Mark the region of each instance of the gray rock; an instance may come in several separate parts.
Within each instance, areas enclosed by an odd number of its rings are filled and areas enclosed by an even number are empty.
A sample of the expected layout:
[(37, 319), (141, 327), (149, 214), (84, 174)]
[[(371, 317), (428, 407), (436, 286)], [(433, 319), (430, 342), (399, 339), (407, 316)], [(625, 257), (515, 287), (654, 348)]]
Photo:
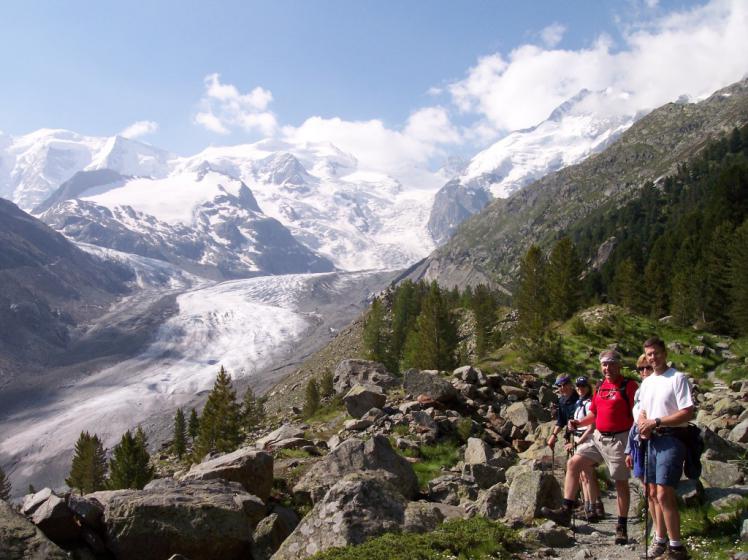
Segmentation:
[(467, 464), (488, 464), (493, 457), (492, 449), (482, 439), (470, 437), (472, 438), (468, 438), (467, 445), (464, 455), (464, 462)]
[(537, 415), (538, 410), (533, 406), (525, 402), (517, 402), (510, 405), (507, 409), (504, 416), (508, 420), (515, 426), (521, 428), (531, 423), (538, 422), (539, 419)]
[(365, 430), (370, 427), (374, 423), (370, 420), (364, 419), (353, 419), (344, 422), (344, 429), (350, 431), (361, 431)]
[[(197, 480), (159, 484), (154, 488), (122, 492), (110, 498), (105, 507), (105, 519), (108, 545), (117, 558), (137, 558), (141, 560), (162, 560), (177, 552), (193, 560), (208, 560), (217, 558), (237, 560), (250, 556), (253, 526), (259, 522), (257, 507), (263, 507), (258, 498), (247, 493), (239, 483), (219, 480)], [(248, 512), (255, 517), (250, 519)]]
[(348, 359), (340, 362), (336, 368), (333, 379), (335, 392), (339, 394), (346, 393), (356, 384), (379, 387), (385, 391), (398, 385), (398, 381), (387, 371), (384, 365), (378, 362), (354, 359)]
[[(740, 535), (740, 539), (744, 542), (748, 542), (748, 518), (744, 519), (743, 519), (741, 527)], [(748, 553), (746, 555), (748, 558)]]
[(706, 459), (702, 459), (702, 474), (701, 478), (705, 484), (712, 487), (727, 488), (741, 483), (744, 477), (740, 467), (736, 464)]
[(506, 517), (510, 519), (517, 519), (528, 522), (538, 515), (540, 508), (544, 506), (557, 507), (561, 499), (561, 489), (558, 482), (552, 474), (533, 470), (526, 470), (516, 474), (511, 484), (507, 500), (507, 508)]
[(80, 526), (76, 523), (72, 512), (68, 507), (64, 498), (52, 494), (48, 499), (36, 508), (30, 520), (52, 541), (60, 544), (76, 540), (80, 534)]
[(404, 521), (403, 531), (409, 533), (424, 533), (433, 531), (443, 522), (445, 517), (441, 510), (436, 504), (421, 501), (419, 502), (409, 502), (406, 507)]
[(474, 481), (465, 480), (462, 476), (448, 474), (429, 480), (427, 493), (429, 501), (445, 503), (451, 505), (457, 505), (464, 499), (472, 501), (477, 500), (479, 490)]
[(526, 390), (520, 387), (509, 385), (503, 385), (501, 388), (505, 395), (509, 396), (513, 396), (520, 400), (527, 398), (528, 394)]
[(570, 530), (556, 525), (553, 521), (549, 521), (537, 527), (533, 527), (519, 532), (525, 538), (529, 538), (537, 541), (547, 546), (554, 547), (566, 547), (574, 545), (574, 539)]
[(743, 412), (744, 408), (742, 404), (729, 397), (725, 397), (716, 402), (713, 407), (713, 416), (723, 416), (730, 415), (735, 416), (739, 415)]
[(27, 516), (31, 516), (38, 507), (53, 495), (52, 490), (48, 486), (36, 493), (25, 495), (21, 508), (21, 513)]
[(703, 428), (702, 433), (705, 446), (705, 450), (703, 458), (724, 461), (739, 459), (742, 457), (745, 451), (741, 445), (725, 439), (721, 437), (709, 428)]
[(39, 528), (35, 527), (32, 523), (22, 516), (15, 512), (7, 502), (0, 500), (0, 557), (4, 560), (65, 560), (69, 558), (67, 554), (44, 535)]
[(355, 384), (342, 399), (349, 414), (355, 418), (360, 418), (372, 408), (381, 408), (385, 405), (386, 397), (380, 388), (373, 386), (369, 387), (359, 384)]
[(404, 526), (407, 502), (399, 491), (386, 482), (361, 473), (346, 476), (335, 484), (304, 518), (299, 525), (283, 543), (272, 560), (299, 560), (330, 548), (359, 544), (370, 538), (386, 533), (400, 530)]
[(499, 483), (482, 492), (476, 502), (476, 509), (479, 514), (489, 519), (497, 520), (506, 516), (509, 488), (506, 484)]
[[(453, 371), (453, 375), (457, 378), (467, 383), (472, 384), (477, 384), (479, 380), (479, 371), (471, 366), (463, 366), (458, 368)], [(482, 377), (485, 379), (485, 376)]]
[(258, 439), (255, 443), (255, 447), (259, 449), (272, 448), (275, 443), (284, 440), (295, 438), (303, 438), (305, 435), (305, 430), (296, 425), (290, 424), (285, 424), (262, 438)]
[(677, 498), (687, 507), (693, 507), (703, 504), (705, 495), (703, 486), (700, 480), (693, 480), (685, 479), (680, 481), (676, 489)]
[(742, 495), (738, 494), (729, 494), (711, 503), (712, 507), (717, 511), (725, 509), (735, 509), (738, 504), (742, 501)]
[(426, 432), (430, 433), (434, 436), (436, 436), (439, 430), (438, 425), (429, 413), (425, 411), (417, 410), (410, 413), (414, 423), (416, 426), (416, 431), (421, 433)]
[(273, 480), (273, 457), (269, 453), (250, 448), (243, 448), (231, 453), (220, 456), (193, 466), (186, 474), (182, 476), (180, 480), (203, 480), (220, 479), (238, 482), (243, 486), (246, 491), (265, 501), (269, 498)]
[(313, 442), (307, 439), (299, 437), (294, 437), (280, 440), (271, 444), (272, 450), (289, 449), (300, 449), (309, 446), (314, 446)]
[[(253, 534), (252, 555), (253, 560), (269, 560), (274, 553), (279, 549), (281, 545), (290, 535), (298, 524), (298, 518), (294, 523), (291, 517), (280, 513), (274, 512), (263, 519), (257, 526)], [(295, 518), (295, 513), (289, 511)]]
[(415, 396), (423, 394), (428, 396), (436, 401), (444, 403), (454, 400), (457, 396), (457, 392), (450, 382), (439, 376), (438, 372), (434, 371), (421, 371), (414, 369), (409, 369), (404, 374), (403, 385), (406, 391)]
[(505, 470), (499, 467), (485, 464), (467, 464), (463, 466), (462, 474), (463, 478), (472, 479), (480, 489), (486, 489), (491, 487), (498, 483), (506, 482)]
[(738, 443), (748, 443), (748, 420), (744, 420), (738, 424), (732, 429), (728, 438), (731, 441)]
[(381, 477), (391, 478), (396, 487), (406, 498), (410, 498), (418, 492), (418, 481), (412, 467), (408, 461), (393, 450), (387, 438), (380, 435), (376, 435), (365, 442), (356, 438), (351, 438), (340, 444), (323, 459), (315, 464), (302, 478), (293, 489), (294, 496), (297, 501), (315, 503), (322, 499), (326, 492), (345, 475), (366, 471), (377, 471)]

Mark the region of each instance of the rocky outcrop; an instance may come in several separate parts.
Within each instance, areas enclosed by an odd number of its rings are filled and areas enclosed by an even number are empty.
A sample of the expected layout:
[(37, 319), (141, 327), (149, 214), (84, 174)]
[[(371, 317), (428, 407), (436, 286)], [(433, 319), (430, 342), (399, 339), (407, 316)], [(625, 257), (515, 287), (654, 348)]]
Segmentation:
[(195, 465), (180, 479), (187, 481), (221, 479), (240, 483), (246, 491), (266, 501), (269, 497), (273, 479), (273, 458), (271, 454), (251, 448), (243, 448), (233, 452)]
[(418, 492), (418, 482), (412, 467), (408, 461), (394, 451), (386, 437), (377, 435), (366, 441), (355, 438), (349, 439), (339, 445), (322, 460), (315, 464), (293, 489), (294, 498), (302, 502), (318, 502), (332, 486), (344, 476), (365, 471), (377, 471), (380, 478), (386, 478), (407, 498), (413, 497)]
[(251, 557), (252, 529), (265, 513), (264, 507), (257, 497), (247, 493), (239, 483), (216, 480), (196, 480), (187, 482), (163, 481), (142, 490), (125, 491), (110, 497), (105, 508), (105, 521), (107, 528), (107, 545), (117, 559), (162, 560), (173, 554), (182, 554), (192, 560), (212, 560), (216, 558), (238, 560)]
[(344, 397), (343, 401), (349, 414), (355, 418), (360, 418), (372, 408), (379, 408), (383, 407), (386, 401), (386, 397), (382, 392), (380, 388), (375, 386), (369, 387), (356, 383)]
[(558, 482), (552, 474), (534, 470), (524, 469), (514, 476), (508, 493), (506, 518), (528, 521), (539, 515), (540, 508), (544, 506), (557, 507), (561, 499), (561, 490)]
[(404, 525), (407, 502), (399, 490), (385, 481), (363, 473), (349, 475), (333, 485), (283, 544), (274, 556), (272, 560), (301, 560), (328, 548), (359, 544), (370, 538), (389, 532), (399, 531)]
[(4, 560), (65, 560), (69, 558), (65, 552), (46, 537), (41, 531), (25, 518), (14, 511), (7, 502), (0, 500), (0, 557)]
[(398, 385), (398, 381), (387, 371), (384, 365), (378, 362), (356, 359), (347, 359), (340, 362), (336, 368), (333, 379), (334, 388), (336, 393), (341, 394), (345, 393), (351, 389), (355, 384), (380, 387), (384, 392)]
[(457, 392), (451, 383), (445, 379), (439, 376), (438, 372), (434, 371), (410, 369), (404, 373), (403, 384), (406, 391), (414, 396), (421, 395), (426, 395), (435, 401), (445, 403), (452, 401), (457, 397)]

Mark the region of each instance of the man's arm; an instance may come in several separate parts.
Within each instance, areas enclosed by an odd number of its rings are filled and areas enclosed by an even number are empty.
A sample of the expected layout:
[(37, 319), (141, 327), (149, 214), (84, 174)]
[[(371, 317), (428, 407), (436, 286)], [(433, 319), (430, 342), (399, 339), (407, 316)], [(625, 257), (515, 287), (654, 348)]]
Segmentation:
[(595, 423), (596, 417), (595, 413), (590, 412), (587, 416), (579, 420), (569, 420), (569, 426), (573, 429), (577, 429), (575, 428), (579, 427), (589, 426)]
[(683, 408), (674, 413), (664, 417), (652, 419), (647, 419), (645, 411), (640, 414), (640, 422), (639, 420), (640, 433), (645, 437), (649, 436), (654, 428), (661, 426), (666, 427), (679, 425), (689, 421), (694, 417), (694, 406)]

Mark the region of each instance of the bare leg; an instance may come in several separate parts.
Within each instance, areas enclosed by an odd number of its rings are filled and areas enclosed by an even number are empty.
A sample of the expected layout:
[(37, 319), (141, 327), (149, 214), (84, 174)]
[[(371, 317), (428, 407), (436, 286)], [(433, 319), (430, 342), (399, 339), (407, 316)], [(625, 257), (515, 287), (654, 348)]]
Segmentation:
[(627, 517), (630, 503), (629, 484), (628, 478), (624, 480), (616, 480), (615, 484), (617, 496), (618, 513), (620, 517)]
[(664, 516), (659, 502), (657, 493), (658, 486), (653, 483), (649, 483), (649, 497), (650, 509), (652, 513), (652, 517), (656, 535), (661, 538), (665, 538), (668, 534)]
[(680, 540), (680, 517), (677, 504), (675, 488), (669, 486), (657, 485), (657, 497), (669, 538), (672, 540)]
[(588, 476), (593, 464), (590, 459), (587, 458), (580, 455), (575, 455), (567, 462), (567, 470), (565, 479), (564, 494), (564, 498), (570, 500), (574, 500), (576, 496), (579, 486), (580, 473), (585, 472)]

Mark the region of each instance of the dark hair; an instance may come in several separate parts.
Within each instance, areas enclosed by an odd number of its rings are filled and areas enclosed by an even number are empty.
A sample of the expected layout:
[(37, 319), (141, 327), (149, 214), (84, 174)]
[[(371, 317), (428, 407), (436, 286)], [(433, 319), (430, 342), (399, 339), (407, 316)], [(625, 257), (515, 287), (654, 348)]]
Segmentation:
[(665, 352), (666, 348), (664, 341), (657, 336), (653, 336), (645, 341), (643, 345), (645, 349), (651, 347), (656, 347)]

